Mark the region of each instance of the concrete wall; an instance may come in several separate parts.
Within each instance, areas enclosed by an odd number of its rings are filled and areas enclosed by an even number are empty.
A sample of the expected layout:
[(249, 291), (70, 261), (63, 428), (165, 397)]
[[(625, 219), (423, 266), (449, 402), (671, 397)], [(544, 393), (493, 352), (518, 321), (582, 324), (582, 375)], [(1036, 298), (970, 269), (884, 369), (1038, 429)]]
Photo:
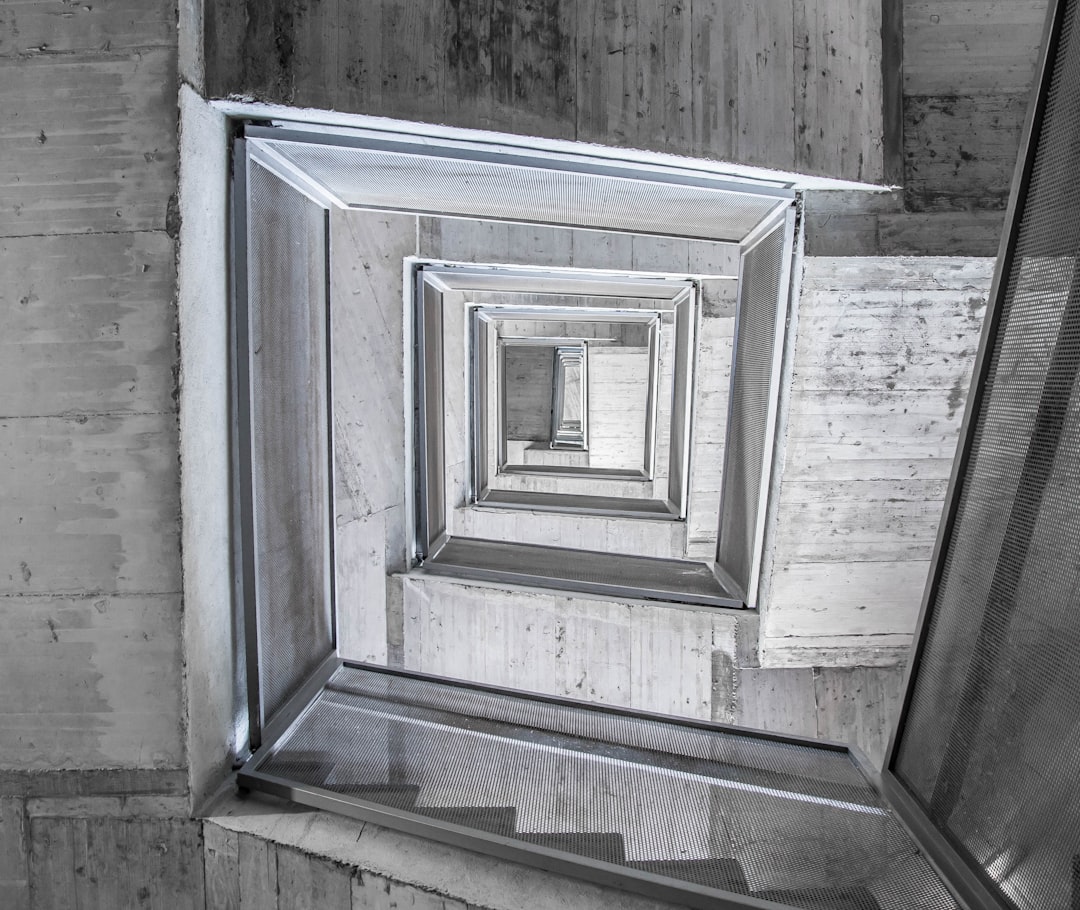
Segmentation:
[(313, 4), (287, 0), (229, 0), (212, 4), (206, 14), (205, 87), (208, 97), (239, 95), (290, 104), (672, 152), (874, 182), (883, 175), (882, 124), (881, 6), (877, 0), (698, 0), (659, 4), (620, 0), (543, 0), (530, 4), (439, 0), (416, 4), (391, 0), (362, 4), (341, 0)]
[(358, 7), (344, 0), (314, 4), (233, 0), (215, 4), (205, 18), (205, 89), (209, 96), (239, 95), (306, 106), (653, 149), (898, 186), (877, 200), (826, 193), (810, 205), (810, 252), (819, 255), (995, 255), (1044, 25), (1047, 0), (906, 0), (881, 4), (867, 0), (768, 0), (754, 3), (707, 0), (660, 5), (608, 0), (550, 0), (532, 5), (432, 2), (417, 11), (390, 0)]
[[(198, 827), (180, 817), (187, 814), (176, 376), (177, 30), (172, 2), (73, 4), (45, 1), (4, 4), (0, 11), (0, 145), (5, 165), (0, 174), (0, 559), (0, 906), (73, 907), (76, 893), (91, 888), (104, 906), (200, 906), (193, 885), (202, 878)], [(118, 873), (130, 863), (148, 871), (137, 884)]]
[(174, 211), (176, 184), (176, 35), (169, 4), (149, 5), (133, 26), (133, 10), (40, 3), (28, 7), (5, 5), (0, 20), (0, 115), (5, 161), (0, 218), (0, 472), (4, 484), (0, 521), (0, 767), (12, 769), (178, 769), (184, 766), (181, 708), (179, 505), (175, 387), (176, 345)]
[(904, 0), (893, 5), (892, 27), (902, 32), (902, 73), (895, 74), (893, 96), (885, 95), (896, 124), (894, 155), (902, 160), (889, 180), (902, 185), (876, 198), (842, 193), (812, 194), (807, 206), (808, 252), (817, 255), (947, 255), (996, 256), (1021, 135), (1028, 109), (1046, 18), (1048, 0)]
[(995, 261), (986, 258), (806, 258), (797, 316), (785, 427), (777, 455), (779, 482), (767, 552), (760, 644), (763, 664), (833, 665), (891, 664), (904, 659), (918, 613), (964, 410)]

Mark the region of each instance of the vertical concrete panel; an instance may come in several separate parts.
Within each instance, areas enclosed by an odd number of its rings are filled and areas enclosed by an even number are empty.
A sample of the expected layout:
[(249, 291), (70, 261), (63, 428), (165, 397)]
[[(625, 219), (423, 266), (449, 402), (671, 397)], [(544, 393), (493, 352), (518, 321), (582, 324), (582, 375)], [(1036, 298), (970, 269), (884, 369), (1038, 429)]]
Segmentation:
[(37, 817), (31, 820), (31, 883), (32, 905), (38, 907), (113, 910), (120, 907), (143, 907), (167, 910), (201, 910), (205, 907), (202, 848), (199, 825), (194, 821), (166, 819), (70, 818)]
[(136, 51), (128, 55), (62, 54), (0, 60), (0, 123), (4, 124), (3, 144), (9, 165), (0, 175), (0, 236), (26, 236), (47, 233), (101, 231), (166, 230), (170, 195), (175, 191), (176, 149), (176, 50), (168, 47)]
[(29, 842), (24, 800), (0, 797), (0, 905), (11, 910), (29, 910), (30, 900), (28, 869)]
[(407, 499), (404, 397), (405, 369), (403, 259), (416, 251), (417, 218), (372, 212), (334, 212), (331, 217), (332, 274), (331, 278), (332, 368), (335, 456), (336, 571), (339, 647), (343, 656), (384, 663), (387, 658), (387, 573), (399, 569), (407, 545), (403, 513)]
[(99, 52), (105, 45), (114, 53), (129, 49), (176, 46), (175, 4), (167, 0), (116, 0), (107, 4), (72, 5), (61, 0), (8, 0), (0, 10), (0, 56), (46, 53)]
[(241, 910), (273, 910), (278, 907), (278, 853), (275, 844), (254, 835), (242, 833), (238, 837), (237, 851), (239, 870), (239, 903)]
[(279, 846), (277, 867), (278, 877), (279, 907), (288, 907), (292, 910), (324, 910), (349, 907), (352, 899), (352, 876), (349, 868), (318, 857)]
[(869, 182), (883, 180), (883, 148), (881, 30), (881, 3), (876, 0), (795, 0), (795, 122), (797, 170), (809, 173), (823, 173)]
[(331, 220), (331, 274), (332, 369), (336, 474), (338, 478), (338, 510), (346, 517), (362, 517), (405, 502), (404, 367), (404, 291), (402, 283), (402, 259), (414, 254), (416, 245), (416, 218), (380, 213), (334, 211)]
[(745, 668), (737, 671), (737, 725), (799, 736), (814, 737), (818, 735), (817, 712), (814, 671), (810, 668), (778, 669)]
[(387, 534), (387, 511), (346, 522), (338, 525), (335, 553), (337, 578), (336, 595), (339, 651), (344, 658), (385, 664), (387, 657), (387, 569), (386, 560)]
[(823, 668), (815, 672), (815, 688), (818, 707), (818, 735), (822, 738), (852, 743), (860, 748), (877, 767), (881, 767), (887, 745), (897, 718), (902, 698), (904, 671), (903, 667), (855, 667), (851, 668)]
[(894, 663), (905, 655), (915, 623), (964, 410), (993, 265), (992, 260), (942, 257), (918, 259), (832, 257), (805, 260), (777, 520), (770, 598), (762, 613), (762, 664), (777, 666), (833, 666)]
[(39, 415), (162, 412), (174, 407), (172, 365), (176, 356), (173, 298), (175, 277), (174, 244), (166, 234), (143, 232), (132, 234), (102, 234), (0, 239), (0, 273), (6, 277), (0, 287), (0, 415), (30, 417)]
[(186, 87), (181, 91), (181, 220), (178, 293), (181, 352), (180, 409), (181, 506), (183, 514), (184, 647), (187, 670), (187, 743), (193, 805), (198, 805), (218, 786), (240, 745), (236, 740), (246, 732), (246, 705), (242, 694), (244, 665), (238, 630), (239, 618), (233, 615), (234, 582), (231, 555), (231, 407), (229, 399), (228, 302), (228, 263), (222, 237), (226, 236), (229, 162), (225, 120)]
[(184, 754), (179, 720), (181, 701), (178, 595), (146, 596), (101, 595), (94, 597), (0, 597), (0, 753), (6, 766), (32, 769), (67, 768), (175, 768), (182, 765)]
[(240, 898), (239, 835), (208, 821), (203, 824), (204, 860), (204, 872), (207, 910), (240, 910)]

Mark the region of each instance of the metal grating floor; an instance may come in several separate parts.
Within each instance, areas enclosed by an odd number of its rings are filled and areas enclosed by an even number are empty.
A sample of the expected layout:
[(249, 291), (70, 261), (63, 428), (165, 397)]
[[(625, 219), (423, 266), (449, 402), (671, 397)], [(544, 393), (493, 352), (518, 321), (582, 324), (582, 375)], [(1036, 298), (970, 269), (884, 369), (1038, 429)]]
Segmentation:
[[(692, 906), (786, 906), (811, 910), (954, 910), (957, 904), (844, 748), (795, 743), (749, 732), (694, 725), (343, 664), (280, 739), (240, 773), (240, 784), (324, 807), (329, 796), (338, 810), (384, 823), (428, 821), (435, 836), (479, 849), (476, 838), (501, 847), (502, 855), (577, 874), (657, 895), (656, 883)], [(734, 894), (754, 900), (743, 905)]]

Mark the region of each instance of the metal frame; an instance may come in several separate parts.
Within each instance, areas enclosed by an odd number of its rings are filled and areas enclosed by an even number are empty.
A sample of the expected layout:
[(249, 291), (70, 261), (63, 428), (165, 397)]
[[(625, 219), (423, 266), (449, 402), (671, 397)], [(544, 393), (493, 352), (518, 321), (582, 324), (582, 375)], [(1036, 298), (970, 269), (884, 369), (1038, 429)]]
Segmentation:
[[(247, 272), (236, 268), (233, 312), (236, 487), (236, 518), (240, 537), (238, 587), (248, 621), (248, 670), (252, 748), (260, 748), (238, 775), (240, 785), (281, 795), (305, 803), (498, 856), (695, 907), (781, 910), (782, 904), (716, 890), (503, 837), (307, 787), (261, 774), (259, 768), (341, 665), (366, 666), (342, 661), (332, 653), (271, 718), (264, 717), (259, 699), (259, 662), (254, 581), (256, 577), (252, 530), (250, 436), (250, 366), (235, 355), (247, 348)], [(433, 490), (432, 469), (445, 461), (442, 350), (432, 362), (426, 356), (434, 327), (424, 318), (435, 310), (434, 290), (421, 279), (422, 263), (409, 262), (404, 273), (415, 278), (410, 302), (417, 319), (404, 331), (416, 350), (415, 439), (428, 435), (428, 422), (436, 429), (437, 451), (418, 446), (416, 460), (419, 554), (431, 562), (448, 539), (445, 495), (439, 495), (434, 510), (428, 508)], [(246, 261), (246, 179), (248, 160), (255, 160), (323, 208), (344, 203), (319, 183), (303, 175), (263, 140), (293, 138), (292, 134), (277, 127), (254, 126), (237, 146), (237, 178), (233, 212), (236, 261)], [(655, 184), (659, 173), (682, 185), (732, 189), (776, 197), (776, 205), (750, 236), (757, 239), (784, 217), (795, 194), (787, 187), (758, 185), (747, 191), (748, 180), (730, 184), (700, 173), (620, 164), (607, 158), (601, 165), (585, 156), (564, 156), (556, 168), (633, 179), (640, 170)], [(627, 273), (585, 278), (556, 270), (442, 269), (438, 280), (448, 289), (457, 282), (518, 280), (534, 291), (546, 281), (565, 294), (567, 285), (580, 282), (583, 292), (595, 293), (599, 279), (624, 290), (643, 287), (639, 276)], [(587, 705), (568, 699), (539, 697), (542, 701), (741, 735), (850, 754), (861, 769), (853, 749), (837, 744), (625, 709)], [(502, 149), (481, 153), (432, 142), (397, 142), (407, 152), (444, 155), (456, 149), (457, 155), (552, 169), (552, 157)], [(687, 318), (676, 322), (688, 333), (687, 354), (695, 359), (699, 314), (697, 290), (654, 279), (650, 292), (669, 288), (671, 310), (686, 307)], [(689, 439), (693, 402), (689, 383), (683, 391), (685, 417), (679, 434), (686, 464), (679, 479), (683, 515), (689, 478)], [(398, 671), (402, 675), (520, 697), (539, 698), (533, 694)], [(366, 137), (348, 140), (367, 147), (396, 145), (391, 139)], [(336, 636), (333, 572), (330, 577), (331, 634)], [(654, 362), (650, 378), (651, 400), (655, 401), (658, 377)], [(601, 593), (635, 596), (641, 591), (605, 588)], [(310, 131), (295, 131), (295, 137), (311, 142)], [(333, 496), (332, 444), (328, 482)], [(329, 393), (332, 381), (328, 357), (326, 382)], [(742, 606), (734, 600), (713, 606)], [(332, 420), (328, 420), (328, 439), (332, 439)], [(379, 672), (393, 672), (380, 667), (364, 667)], [(593, 590), (579, 584), (574, 590)], [(690, 372), (676, 370), (676, 377)]]
[(263, 159), (245, 138), (233, 140), (232, 187), (230, 214), (234, 262), (243, 264), (232, 269), (230, 319), (230, 399), (234, 417), (232, 430), (234, 558), (239, 567), (235, 584), (238, 603), (242, 604), (247, 698), (249, 749), (258, 749), (281, 709), (268, 717), (262, 697), (262, 644), (259, 630), (258, 575), (259, 554), (255, 545), (255, 498), (252, 461), (253, 431), (252, 389), (253, 355), (250, 339), (250, 303), (248, 245), (249, 225), (249, 169), (252, 163), (264, 168), (291, 188), (323, 209), (323, 267), (325, 279), (324, 322), (325, 360), (326, 484), (321, 496), (327, 503), (327, 552), (324, 595), (328, 605), (331, 657), (336, 657), (337, 642), (334, 511), (334, 479), (332, 393), (333, 383), (330, 350), (331, 327), (330, 234), (329, 210), (324, 200), (312, 194)]
[(944, 877), (972, 907), (1005, 910), (1012, 908), (992, 885), (985, 871), (971, 860), (967, 852), (931, 823), (925, 809), (894, 771), (911, 707), (911, 701), (944, 571), (946, 554), (956, 522), (978, 421), (987, 387), (993, 345), (1001, 324), (1003, 300), (1014, 262), (1020, 227), (1020, 215), (1028, 197), (1038, 136), (1043, 122), (1064, 17), (1068, 5), (1060, 0), (1049, 0), (1040, 60), (1037, 68), (1033, 98), (1024, 127), (1005, 220), (1006, 228), (1001, 240), (967, 404), (960, 432), (960, 440), (951, 472), (942, 520), (939, 527), (915, 632), (900, 711), (888, 745), (881, 776), (882, 789), (903, 821), (917, 834), (919, 842)]
[[(412, 446), (416, 453), (418, 498), (417, 509), (417, 553), (421, 561), (435, 554), (445, 541), (448, 531), (445, 503), (444, 477), (445, 459), (442, 345), (440, 341), (434, 349), (429, 342), (430, 336), (441, 336), (441, 306), (434, 296), (436, 291), (428, 281), (418, 279), (422, 268), (418, 267), (413, 272), (417, 277), (413, 290), (415, 305), (414, 331), (415, 341), (415, 365), (416, 445)], [(432, 321), (437, 321), (438, 329), (433, 328)]]
[[(588, 341), (584, 340), (579, 344), (565, 344), (556, 346), (553, 352), (553, 372), (552, 387), (551, 448), (564, 448), (588, 452)], [(575, 400), (579, 416), (575, 419), (566, 417), (568, 386), (570, 382), (566, 376), (576, 367), (577, 373), (577, 392), (570, 391), (571, 400)]]
[[(266, 152), (278, 147), (273, 153), (276, 168), (297, 174), (294, 180), (307, 186), (309, 192), (347, 208), (358, 208), (396, 213), (419, 213), (439, 217), (462, 217), (521, 224), (548, 225), (551, 219), (532, 218), (519, 211), (510, 215), (481, 210), (477, 206), (440, 209), (429, 205), (420, 210), (416, 206), (396, 205), (372, 199), (347, 200), (329, 186), (307, 174), (301, 165), (289, 160), (285, 150), (288, 144), (313, 145), (378, 152), (392, 155), (469, 161), (506, 169), (587, 175), (602, 180), (642, 186), (679, 186), (717, 195), (708, 201), (719, 209), (730, 203), (730, 196), (758, 199), (769, 198), (776, 200), (758, 219), (758, 225), (770, 221), (794, 199), (796, 193), (788, 187), (706, 175), (664, 165), (641, 167), (628, 162), (598, 161), (580, 154), (536, 156), (527, 150), (491, 144), (470, 151), (466, 143), (421, 143), (387, 139), (366, 130), (367, 136), (321, 134), (317, 141), (309, 131), (252, 125), (247, 131), (248, 138)], [(651, 230), (647, 220), (632, 226), (616, 226), (591, 218), (588, 223), (565, 222), (572, 226), (608, 232), (670, 237), (671, 231)], [(741, 231), (734, 235), (681, 233), (688, 239), (738, 243), (744, 239)]]
[[(470, 308), (467, 329), (471, 385), (484, 393), (469, 395), (470, 501), (478, 507), (503, 509), (518, 508), (573, 514), (600, 514), (611, 517), (683, 520), (688, 506), (692, 409), (692, 377), (675, 365), (672, 378), (676, 401), (668, 434), (669, 464), (679, 468), (669, 472), (666, 499), (599, 497), (588, 498), (562, 492), (515, 497), (491, 486), (490, 478), (500, 473), (547, 474), (604, 481), (652, 481), (655, 462), (656, 420), (659, 380), (659, 335), (657, 311), (674, 314), (674, 331), (685, 333), (684, 356), (694, 361), (699, 314), (697, 285), (689, 280), (623, 273), (600, 273), (571, 270), (463, 266), (418, 262), (411, 269), (414, 296), (416, 368), (415, 397), (418, 416), (414, 431), (417, 456), (418, 516), (415, 550), (421, 562), (430, 558), (452, 534), (447, 503), (440, 507), (432, 498), (446, 495), (435, 479), (445, 465), (442, 449), (445, 445), (443, 413), (442, 306), (459, 305)], [(492, 338), (493, 325), (503, 319), (649, 323), (652, 327), (645, 463), (640, 471), (627, 470), (535, 467), (507, 463), (505, 444), (504, 360), (501, 355), (504, 344), (542, 344), (550, 346), (583, 340), (578, 338)], [(469, 291), (542, 294), (589, 297), (588, 308), (470, 302)], [(498, 453), (495, 463), (489, 463), (489, 405), (492, 367), (496, 384)], [(626, 309), (628, 300), (641, 300), (642, 309)]]
[[(496, 397), (501, 401), (499, 429), (500, 445), (495, 470), (496, 474), (548, 474), (587, 478), (600, 481), (609, 480), (654, 481), (656, 457), (656, 433), (659, 375), (659, 314), (652, 311), (622, 311), (613, 309), (606, 313), (553, 307), (550, 311), (525, 309), (505, 311), (517, 318), (533, 316), (562, 321), (611, 322), (624, 325), (634, 323), (643, 324), (649, 328), (649, 372), (645, 420), (644, 455), (640, 469), (549, 466), (539, 467), (509, 462), (505, 446), (505, 392), (504, 345), (540, 343), (555, 347), (568, 344), (589, 343), (589, 338), (498, 338), (500, 354)], [(486, 501), (490, 492), (488, 480), (492, 470), (484, 449), (473, 449), (472, 458), (477, 466), (475, 496), (477, 503)], [(679, 452), (670, 442), (677, 439), (678, 419), (684, 415), (673, 410), (669, 431), (669, 462), (672, 450)], [(494, 325), (498, 320), (485, 313), (486, 307), (476, 307), (475, 317)], [(472, 400), (483, 402), (487, 395), (487, 387), (475, 386)], [(474, 420), (482, 421), (485, 407), (474, 407)], [(685, 299), (672, 308), (676, 315), (685, 310)], [(565, 500), (565, 494), (551, 494)], [(480, 464), (486, 466), (481, 474)]]
[[(575, 469), (575, 473), (588, 477), (599, 476), (609, 479), (652, 480), (654, 471), (655, 457), (654, 443), (656, 418), (659, 350), (658, 314), (648, 311), (628, 311), (612, 310), (599, 313), (593, 310), (553, 307), (548, 311), (529, 308), (497, 309), (498, 316), (491, 315), (489, 306), (473, 306), (472, 317), (494, 328), (504, 319), (594, 323), (607, 322), (620, 325), (639, 324), (649, 328), (650, 370), (645, 419), (645, 449), (641, 469)], [(528, 465), (510, 463), (506, 451), (506, 410), (505, 347), (510, 346), (540, 346), (559, 350), (581, 345), (584, 351), (592, 339), (575, 337), (511, 336), (498, 336), (496, 328), (497, 365), (496, 399), (499, 403), (497, 410), (500, 443), (495, 467), (497, 473), (548, 473), (547, 468), (532, 468)], [(483, 421), (490, 395), (490, 386), (475, 385), (471, 396), (474, 421)], [(489, 461), (486, 450), (473, 449), (472, 460), (478, 466)], [(480, 351), (474, 348), (472, 358), (474, 362), (480, 358)], [(584, 446), (575, 446), (580, 450), (588, 450), (586, 431)], [(587, 389), (584, 393), (584, 405), (589, 401)], [(477, 483), (477, 492), (487, 488)], [(487, 474), (491, 472), (491, 464), (486, 464)], [(479, 432), (474, 432), (474, 440), (479, 438)], [(553, 373), (553, 404), (555, 378)]]
[[(269, 775), (259, 769), (275, 753), (273, 744), (250, 758), (236, 776), (241, 789), (267, 793), (298, 803), (501, 859), (580, 879), (587, 882), (703, 910), (791, 910), (790, 905), (716, 889), (460, 825)], [(400, 678), (422, 680), (495, 695), (702, 730), (846, 754), (876, 795), (883, 795), (864, 755), (853, 747), (839, 743), (593, 703), (346, 660), (328, 660), (283, 709), (274, 725), (272, 742), (279, 742), (299, 722), (337, 669), (344, 666)]]
[[(717, 562), (717, 570), (726, 581), (735, 583), (735, 588), (741, 591), (746, 607), (757, 608), (771, 487), (771, 476), (774, 456), (776, 427), (779, 410), (780, 383), (786, 345), (786, 325), (791, 296), (791, 273), (795, 252), (794, 245), (796, 212), (793, 206), (787, 208), (770, 222), (763, 222), (742, 246), (740, 257), (738, 301), (736, 315), (727, 420), (726, 425), (729, 431), (734, 411), (736, 370), (739, 360), (739, 327), (741, 319), (746, 257), (756, 246), (777, 230), (784, 230), (780, 275), (776, 291), (776, 304), (768, 406), (764, 430), (761, 475), (750, 556), (750, 570), (748, 579), (735, 579)], [(722, 526), (725, 509), (730, 507), (727, 495), (730, 459), (734, 447), (725, 445), (718, 524)], [(718, 535), (717, 552), (719, 557), (721, 542)]]
[(323, 145), (344, 148), (361, 148), (401, 154), (420, 155), (617, 178), (648, 183), (659, 182), (689, 187), (721, 191), (756, 197), (766, 196), (789, 201), (795, 198), (795, 192), (787, 180), (769, 180), (743, 175), (738, 176), (726, 175), (671, 162), (639, 163), (635, 161), (591, 154), (587, 145), (563, 151), (547, 149), (540, 151), (521, 145), (475, 138), (450, 140), (360, 127), (330, 126), (271, 120), (267, 123), (253, 123), (245, 130), (249, 138)]
[[(675, 589), (675, 585), (668, 586), (640, 587), (617, 583), (602, 582), (567, 573), (560, 577), (536, 574), (523, 569), (512, 571), (491, 568), (473, 563), (467, 564), (441, 562), (438, 557), (426, 562), (423, 568), (425, 574), (504, 584), (519, 585), (562, 592), (573, 592), (625, 599), (663, 601), (666, 607), (691, 606), (721, 608), (743, 608), (741, 599), (719, 595), (702, 595)], [(682, 567), (707, 570), (712, 568), (706, 564), (694, 561), (637, 556), (624, 556), (592, 551), (573, 550), (574, 556), (591, 557), (608, 563), (612, 558), (637, 561), (650, 561), (670, 566), (677, 563)], [(539, 549), (555, 555), (566, 549), (528, 544), (516, 544), (516, 546)], [(642, 513), (635, 517), (663, 519), (664, 515)], [(727, 590), (721, 579), (713, 572), (719, 586)], [(457, 538), (476, 543), (485, 542), (467, 538)], [(661, 580), (664, 576), (658, 572), (655, 577)], [(576, 514), (568, 507), (566, 513)]]
[[(660, 162), (641, 163), (630, 160), (592, 154), (587, 143), (572, 143), (578, 147), (564, 151), (543, 150), (538, 152), (529, 147), (501, 141), (474, 138), (450, 140), (384, 130), (269, 120), (262, 123), (252, 123), (246, 130), (251, 138), (311, 143), (348, 148), (368, 148), (407, 154), (434, 156), (616, 177), (655, 182), (661, 174), (665, 183), (735, 192), (743, 195), (772, 196), (778, 199), (793, 199), (795, 195), (790, 182), (742, 175), (727, 175), (708, 171), (682, 163)], [(507, 135), (506, 139), (521, 140), (520, 136)]]
[(248, 198), (247, 183), (249, 161), (245, 139), (240, 138), (233, 143), (230, 217), (234, 266), (231, 270), (232, 291), (229, 310), (230, 332), (230, 396), (233, 419), (231, 429), (231, 451), (233, 478), (233, 554), (235, 595), (243, 616), (246, 689), (249, 748), (254, 751), (261, 745), (263, 720), (260, 693), (257, 617), (255, 599), (254, 511), (252, 494), (250, 361), (240, 356), (249, 350), (248, 280), (247, 265)]
[(327, 594), (329, 600), (331, 645), (335, 656), (338, 648), (337, 586), (336, 570), (337, 560), (336, 540), (336, 464), (335, 425), (333, 405), (335, 399), (332, 342), (333, 335), (332, 276), (331, 266), (332, 252), (331, 212), (329, 208), (324, 208), (325, 254), (324, 266), (326, 279), (325, 318), (325, 342), (326, 438), (326, 484), (325, 497), (328, 504), (327, 516), (329, 525), (328, 541)]
[(347, 203), (323, 185), (295, 166), (279, 153), (271, 144), (255, 139), (248, 138), (253, 130), (249, 129), (244, 132), (249, 159), (254, 161), (294, 188), (308, 199), (325, 208), (347, 208)]
[(781, 271), (778, 283), (773, 352), (763, 450), (763, 463), (759, 485), (759, 496), (756, 519), (750, 577), (747, 594), (749, 606), (756, 606), (764, 541), (777, 422), (779, 398), (779, 388), (785, 344), (785, 335), (790, 294), (790, 280), (793, 257), (793, 246), (795, 223), (795, 210), (789, 206), (784, 217), (784, 233)]

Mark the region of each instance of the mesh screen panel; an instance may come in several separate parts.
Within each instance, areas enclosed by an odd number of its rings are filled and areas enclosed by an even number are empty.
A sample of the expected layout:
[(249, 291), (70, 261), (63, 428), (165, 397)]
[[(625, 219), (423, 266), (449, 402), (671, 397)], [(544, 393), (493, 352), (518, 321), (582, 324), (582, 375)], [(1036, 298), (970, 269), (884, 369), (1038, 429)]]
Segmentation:
[(253, 163), (249, 172), (248, 265), (250, 345), (247, 353), (251, 383), (251, 480), (254, 516), (255, 586), (260, 696), (264, 718), (269, 718), (332, 650), (329, 574), (330, 561), (326, 367), (326, 297), (325, 246), (327, 242), (324, 210), (263, 168)]
[(882, 805), (846, 753), (685, 726), (343, 667), (259, 768), (259, 773), (588, 857), (803, 908), (943, 910), (957, 906), (898, 823)]
[(926, 613), (923, 647), (892, 769), (939, 827), (982, 871), (1007, 904), (1020, 908), (1080, 907), (1080, 722), (1080, 662), (1075, 658), (1080, 641), (1080, 402), (1076, 393), (1080, 364), (1080, 217), (1080, 27), (1076, 3), (1066, 4), (1043, 119), (1032, 139), (1028, 193), (1018, 199), (1015, 253), (998, 279), (997, 322), (984, 342), (987, 372), (966, 442), (968, 458), (956, 489), (954, 522), (941, 550), (940, 574)]
[(685, 186), (572, 171), (361, 148), (328, 147), (310, 143), (257, 140), (268, 145), (347, 204), (396, 210), (567, 225), (652, 234), (664, 234), (739, 242), (785, 200), (701, 186)]
[(764, 467), (771, 384), (773, 374), (779, 285), (783, 271), (785, 226), (781, 225), (745, 254), (741, 281), (730, 402), (730, 412), (723, 478), (717, 561), (721, 568), (742, 587), (746, 601), (752, 602), (757, 593), (749, 590), (755, 560), (760, 557), (755, 551)]

